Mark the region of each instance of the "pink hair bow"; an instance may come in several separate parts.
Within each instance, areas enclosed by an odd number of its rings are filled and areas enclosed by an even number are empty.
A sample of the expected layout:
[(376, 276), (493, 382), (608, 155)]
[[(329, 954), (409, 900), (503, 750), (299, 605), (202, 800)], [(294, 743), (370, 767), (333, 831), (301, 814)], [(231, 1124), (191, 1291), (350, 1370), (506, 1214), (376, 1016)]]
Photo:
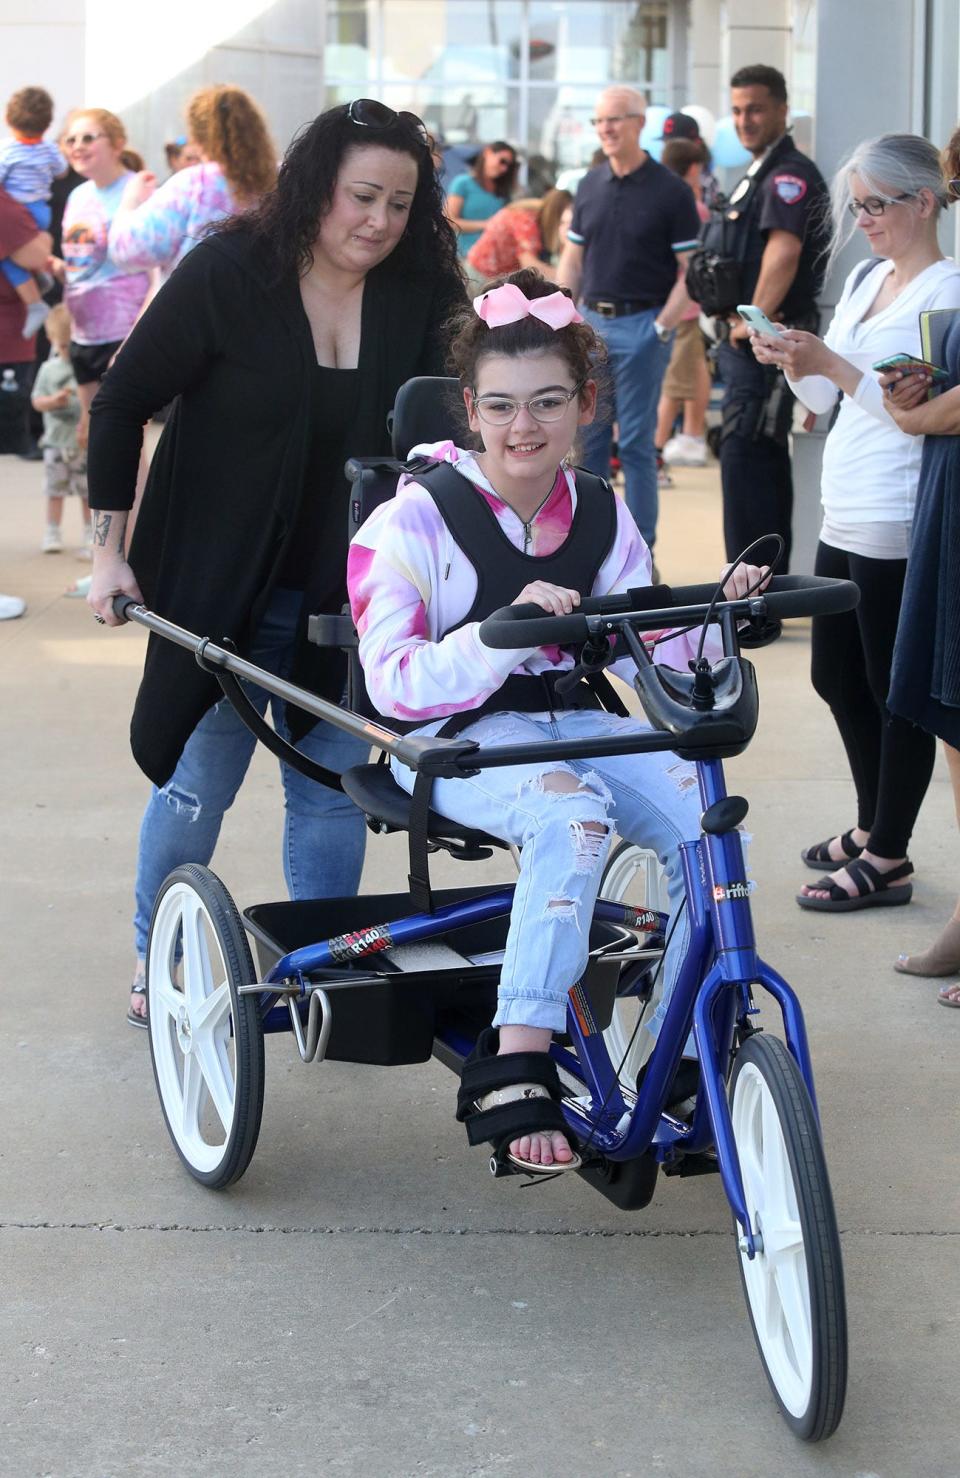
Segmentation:
[(584, 322), (570, 297), (558, 290), (546, 296), (529, 299), (516, 284), (506, 283), (473, 299), (474, 310), (489, 328), (496, 328), (533, 316), (555, 331), (570, 324)]

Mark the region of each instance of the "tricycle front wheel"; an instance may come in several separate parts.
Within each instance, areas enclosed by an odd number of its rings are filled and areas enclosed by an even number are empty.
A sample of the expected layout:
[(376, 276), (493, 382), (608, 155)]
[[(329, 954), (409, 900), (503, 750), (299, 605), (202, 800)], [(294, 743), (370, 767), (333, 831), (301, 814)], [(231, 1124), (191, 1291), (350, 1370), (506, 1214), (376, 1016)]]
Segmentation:
[(754, 1034), (740, 1046), (730, 1080), (731, 1118), (751, 1225), (759, 1237), (760, 1249), (749, 1259), (741, 1238), (739, 1265), (750, 1318), (763, 1366), (785, 1419), (798, 1437), (814, 1442), (830, 1436), (840, 1422), (846, 1393), (847, 1331), (841, 1247), (816, 1114), (799, 1069), (783, 1042), (764, 1034)]
[(264, 1044), (257, 995), (241, 995), (238, 988), (257, 981), (244, 929), (230, 894), (212, 871), (194, 863), (178, 867), (164, 881), (154, 907), (148, 942), (146, 968), (150, 1044), (155, 1079), (164, 1117), (177, 1153), (193, 1177), (210, 1188), (223, 1189), (243, 1175), (254, 1152), (261, 1124), (264, 1084)]

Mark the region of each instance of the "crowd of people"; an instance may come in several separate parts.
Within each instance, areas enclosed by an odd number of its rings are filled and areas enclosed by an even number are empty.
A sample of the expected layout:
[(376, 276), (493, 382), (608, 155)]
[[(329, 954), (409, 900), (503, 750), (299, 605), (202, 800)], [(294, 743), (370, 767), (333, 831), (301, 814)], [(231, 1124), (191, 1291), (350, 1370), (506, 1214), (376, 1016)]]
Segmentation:
[[(127, 593), (191, 630), (224, 632), (256, 663), (337, 700), (344, 684), (340, 660), (306, 642), (307, 613), (352, 603), (370, 695), (383, 715), (435, 733), (453, 712), (470, 714), (471, 734), (593, 730), (590, 709), (543, 715), (541, 694), (567, 660), (556, 652), (492, 653), (477, 636), (485, 569), (516, 570), (516, 599), (567, 612), (585, 595), (654, 582), (658, 499), (671, 465), (704, 465), (711, 366), (724, 389), (719, 451), (728, 590), (764, 578), (765, 536), (778, 534), (789, 561), (793, 501), (789, 438), (796, 407), (831, 420), (823, 463), (818, 573), (854, 579), (862, 592), (858, 611), (813, 621), (812, 684), (830, 708), (848, 756), (857, 824), (805, 849), (802, 861), (825, 874), (797, 895), (801, 908), (842, 913), (911, 901), (909, 840), (932, 773), (936, 736), (945, 743), (960, 821), (960, 594), (955, 501), (960, 473), (960, 327), (954, 318), (943, 337), (944, 388), (935, 397), (923, 366), (876, 368), (899, 354), (923, 358), (918, 315), (960, 310), (960, 270), (938, 247), (939, 215), (960, 193), (960, 130), (943, 153), (916, 135), (889, 134), (856, 147), (829, 186), (789, 135), (787, 88), (776, 69), (756, 64), (731, 77), (731, 116), (752, 164), (727, 195), (720, 194), (696, 119), (670, 114), (659, 161), (644, 148), (645, 97), (620, 83), (599, 94), (594, 120), (600, 154), (575, 188), (518, 197), (519, 152), (503, 140), (485, 146), (443, 192), (434, 142), (419, 119), (364, 97), (328, 110), (299, 132), (279, 166), (263, 113), (240, 87), (206, 87), (192, 97), (162, 184), (130, 147), (121, 119), (101, 107), (73, 110), (56, 145), (46, 142), (54, 105), (42, 88), (23, 88), (6, 108), (12, 138), (0, 151), (0, 364), (42, 417), (47, 553), (61, 550), (64, 498), (75, 494), (93, 560), (88, 599), (98, 622), (116, 626), (113, 597)], [(146, 1025), (145, 951), (150, 913), (163, 876), (182, 861), (209, 862), (256, 742), (193, 658), (152, 636), (132, 724), (133, 754), (153, 784), (140, 835), (129, 1021)], [(552, 767), (545, 776), (496, 771), (497, 783), (440, 782), (435, 803), (449, 815), (524, 845), (518, 900), (535, 886), (577, 911), (595, 893), (612, 829), (656, 848), (677, 891), (677, 843), (696, 828), (695, 804), (668, 806), (657, 756), (625, 762)], [(387, 414), (406, 380), (455, 369), (475, 444), (424, 449), (493, 514), (484, 546), (464, 554), (427, 479), (410, 481), (359, 533), (348, 555), (346, 455), (388, 452)], [(580, 967), (581, 936), (547, 908), (532, 944), (517, 909), (488, 1056), (544, 1053)], [(357, 889), (364, 855), (364, 818), (346, 797), (285, 767), (284, 869), (291, 898), (349, 895)], [(365, 758), (358, 741), (277, 702), (275, 727), (333, 774)], [(575, 1165), (575, 1149), (542, 1111), (518, 1125), (509, 1153), (526, 1167)], [(939, 940), (895, 965), (911, 975), (960, 973), (960, 903)], [(824, 337), (817, 304), (825, 275), (856, 231), (868, 253), (849, 275)], [(142, 447), (150, 418), (166, 421), (148, 472)], [(520, 1082), (480, 1106), (544, 1097)], [(50, 198), (62, 178), (75, 179), (58, 222)], [(747, 302), (775, 329), (750, 328), (736, 310)], [(34, 380), (36, 330), (44, 322), (49, 349)], [(623, 499), (608, 493), (614, 450), (623, 473)], [(556, 826), (577, 835), (574, 851), (548, 842)], [(683, 666), (685, 636), (659, 651)], [(956, 984), (938, 993), (944, 1005), (960, 1005)]]

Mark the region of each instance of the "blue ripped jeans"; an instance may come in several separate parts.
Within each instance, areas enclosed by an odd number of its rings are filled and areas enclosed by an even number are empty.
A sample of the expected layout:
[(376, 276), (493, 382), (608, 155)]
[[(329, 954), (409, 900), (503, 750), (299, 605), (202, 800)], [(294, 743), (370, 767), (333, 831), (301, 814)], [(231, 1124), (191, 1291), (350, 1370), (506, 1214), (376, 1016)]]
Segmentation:
[[(672, 916), (680, 906), (684, 890), (677, 843), (699, 837), (701, 806), (694, 765), (666, 752), (488, 769), (471, 778), (434, 780), (432, 809), (461, 823), (490, 832), (523, 849), (500, 983), (495, 1026), (518, 1024), (564, 1030), (568, 989), (581, 977), (587, 962), (589, 928), (612, 832), (655, 851), (666, 869)], [(650, 731), (645, 721), (596, 712), (572, 711), (555, 716), (508, 713), (484, 716), (462, 734), (486, 745)], [(662, 998), (646, 1029), (657, 1036), (690, 938), (685, 909), (666, 953)], [(409, 793), (414, 774), (393, 760), (393, 776)], [(434, 734), (443, 719), (417, 730), (419, 734)], [(557, 789), (565, 778), (575, 789)]]
[[(205, 714), (186, 744), (173, 776), (161, 789), (154, 788), (141, 825), (136, 882), (135, 942), (138, 958), (145, 956), (149, 923), (156, 895), (167, 873), (185, 862), (210, 863), (226, 810), (231, 806), (248, 768), (257, 742), (225, 699)], [(291, 899), (349, 896), (356, 894), (363, 865), (366, 832), (363, 816), (351, 800), (280, 764), (285, 799), (284, 874)], [(249, 655), (251, 661), (273, 673), (288, 676), (293, 653), (294, 637), (303, 596), (299, 590), (274, 590)], [(367, 759), (369, 746), (321, 721), (298, 742), (298, 748), (318, 763), (338, 773)], [(272, 700), (273, 723), (284, 738), (289, 738), (280, 700)], [(248, 695), (262, 714), (266, 710), (268, 693), (248, 684)]]

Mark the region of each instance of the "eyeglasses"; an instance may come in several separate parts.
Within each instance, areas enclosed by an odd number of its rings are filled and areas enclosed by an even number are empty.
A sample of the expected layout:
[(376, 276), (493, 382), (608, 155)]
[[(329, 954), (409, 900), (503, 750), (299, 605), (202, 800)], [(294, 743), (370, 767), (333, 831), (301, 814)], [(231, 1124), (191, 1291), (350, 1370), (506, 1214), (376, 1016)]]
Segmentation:
[(871, 217), (879, 217), (883, 215), (889, 205), (900, 203), (916, 197), (910, 191), (891, 198), (884, 198), (876, 196), (871, 196), (862, 201), (851, 199), (848, 203), (847, 208), (852, 216), (857, 217), (862, 211)]
[(81, 135), (70, 135), (65, 137), (63, 142), (66, 147), (71, 148), (78, 144), (88, 146), (98, 139), (107, 136), (101, 132), (99, 133), (85, 133)]
[(491, 425), (505, 426), (513, 422), (521, 409), (527, 409), (538, 423), (549, 423), (562, 418), (570, 402), (579, 394), (585, 382), (581, 380), (570, 391), (550, 390), (525, 401), (493, 394), (482, 396), (474, 400), (474, 407), (481, 420)]
[(415, 130), (424, 143), (428, 143), (428, 136), (424, 123), (417, 115), (407, 111), (398, 112), (376, 99), (360, 98), (352, 101), (348, 106), (347, 117), (357, 126), (375, 129), (386, 129), (399, 123)]
[(589, 120), (592, 126), (598, 127), (604, 124), (620, 124), (628, 118), (636, 118), (645, 116), (636, 112), (617, 115), (609, 115), (605, 117), (594, 117)]
[(960, 198), (960, 178), (954, 178), (946, 181), (947, 186), (956, 198)]

